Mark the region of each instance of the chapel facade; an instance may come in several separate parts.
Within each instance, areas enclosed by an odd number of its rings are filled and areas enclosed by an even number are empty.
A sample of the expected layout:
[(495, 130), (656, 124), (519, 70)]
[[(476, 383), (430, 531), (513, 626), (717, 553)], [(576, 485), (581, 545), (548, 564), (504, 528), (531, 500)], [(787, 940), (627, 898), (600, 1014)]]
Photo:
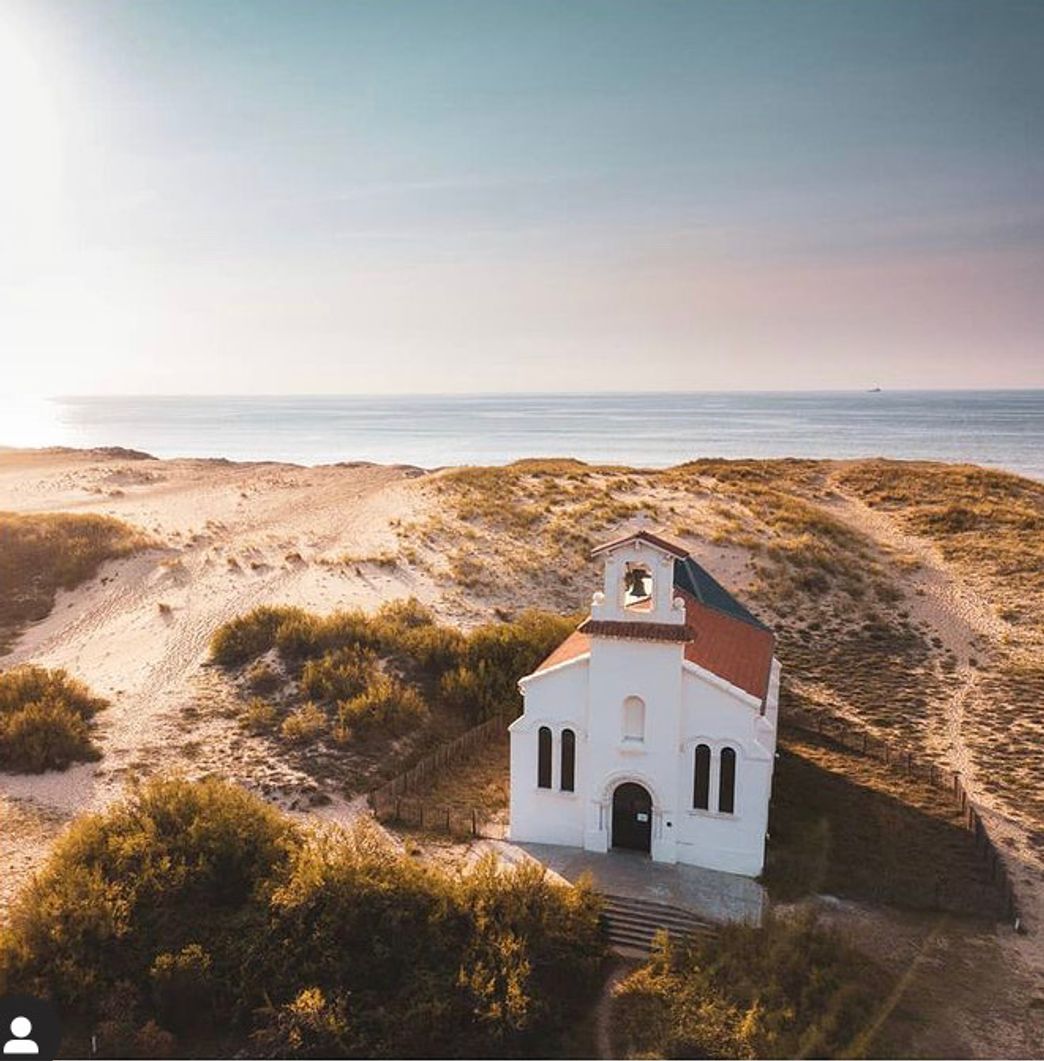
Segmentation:
[(604, 589), (594, 594), (590, 616), (520, 684), (525, 710), (511, 725), (510, 832), (514, 841), (568, 845), (599, 853), (619, 848), (646, 853), (655, 861), (687, 863), (754, 877), (762, 870), (776, 743), (780, 674), (773, 633), (731, 595), (677, 543), (642, 530), (594, 549), (604, 563)]

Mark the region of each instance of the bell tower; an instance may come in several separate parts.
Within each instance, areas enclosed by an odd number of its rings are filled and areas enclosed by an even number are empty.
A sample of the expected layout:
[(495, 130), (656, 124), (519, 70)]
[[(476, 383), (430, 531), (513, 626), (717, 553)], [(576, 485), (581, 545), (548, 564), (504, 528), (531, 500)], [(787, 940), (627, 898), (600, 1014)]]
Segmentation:
[(640, 531), (599, 547), (591, 555), (604, 557), (603, 589), (595, 593), (592, 600), (591, 619), (599, 622), (669, 624), (685, 625), (684, 604), (675, 594), (674, 579), (674, 560), (686, 558), (687, 552), (673, 543), (645, 531)]

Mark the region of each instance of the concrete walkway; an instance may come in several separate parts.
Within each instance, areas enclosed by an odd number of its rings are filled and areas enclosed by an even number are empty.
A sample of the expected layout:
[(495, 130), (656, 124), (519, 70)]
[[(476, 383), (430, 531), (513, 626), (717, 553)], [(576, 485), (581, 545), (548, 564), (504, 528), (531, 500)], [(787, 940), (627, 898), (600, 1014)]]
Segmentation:
[(763, 887), (753, 879), (694, 866), (653, 862), (648, 856), (636, 852), (612, 851), (606, 854), (591, 853), (577, 848), (554, 845), (489, 841), (489, 845), (506, 862), (515, 863), (526, 857), (537, 860), (568, 882), (575, 883), (583, 873), (590, 873), (597, 889), (605, 893), (680, 907), (705, 920), (717, 923), (733, 921), (760, 923), (767, 901)]

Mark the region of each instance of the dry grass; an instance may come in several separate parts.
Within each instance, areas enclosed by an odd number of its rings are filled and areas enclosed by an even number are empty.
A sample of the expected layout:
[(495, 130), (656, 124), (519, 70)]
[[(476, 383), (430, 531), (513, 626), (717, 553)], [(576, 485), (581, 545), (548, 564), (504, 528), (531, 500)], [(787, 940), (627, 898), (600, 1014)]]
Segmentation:
[(973, 836), (963, 827), (961, 814), (949, 793), (873, 758), (864, 757), (827, 739), (790, 730), (782, 735), (773, 791), (765, 881), (775, 898), (792, 899), (811, 893), (824, 893), (915, 909), (938, 909), (961, 914), (1002, 916), (1001, 894), (991, 886), (984, 863), (976, 852)]
[(150, 545), (144, 532), (112, 518), (93, 514), (24, 514), (0, 513), (0, 652), (6, 651), (12, 638), (23, 624), (44, 618), (51, 611), (58, 589), (70, 589), (94, 576), (103, 561), (126, 556)]
[(909, 531), (931, 541), (957, 570), (989, 599), (1009, 623), (1038, 640), (1044, 638), (1044, 484), (1002, 472), (973, 467), (883, 460), (862, 462), (836, 475), (836, 482), (874, 507), (891, 513)]
[(977, 782), (1015, 816), (1034, 823), (1040, 847), (1044, 841), (1044, 799), (1039, 782), (1044, 764), (1044, 601), (1044, 484), (997, 471), (968, 466), (880, 460), (846, 466), (833, 476), (834, 483), (896, 522), (902, 530), (936, 549), (951, 576), (972, 589), (1001, 621), (1002, 634), (994, 636), (974, 663), (982, 672), (965, 707), (961, 731), (972, 753)]
[(507, 810), (509, 799), (509, 741), (506, 731), (502, 738), (480, 748), (469, 759), (442, 773), (425, 796), (426, 801), (464, 813), (476, 809), (484, 812), (487, 818), (496, 816)]
[(588, 558), (591, 546), (648, 521), (666, 528), (698, 552), (718, 546), (747, 554), (743, 580), (728, 587), (778, 628), (790, 695), (801, 702), (843, 707), (879, 728), (920, 740), (929, 716), (928, 705), (948, 695), (949, 662), (913, 623), (903, 600), (905, 575), (872, 539), (831, 511), (830, 465), (811, 461), (739, 461), (705, 460), (662, 471), (640, 471), (565, 461), (524, 461), (502, 468), (467, 468), (448, 473), (435, 480), (442, 512), (425, 527), (399, 529), (449, 559), (440, 571), (447, 581), (507, 608), (523, 594), (559, 608), (576, 607), (597, 584), (598, 569)]

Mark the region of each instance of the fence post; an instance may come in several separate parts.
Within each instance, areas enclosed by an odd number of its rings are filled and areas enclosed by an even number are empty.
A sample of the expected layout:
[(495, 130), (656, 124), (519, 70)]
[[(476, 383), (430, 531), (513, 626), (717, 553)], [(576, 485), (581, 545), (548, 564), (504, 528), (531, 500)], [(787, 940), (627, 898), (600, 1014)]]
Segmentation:
[(471, 820), (472, 836), (478, 836), (477, 817), (476, 810), (472, 807), (471, 814)]

